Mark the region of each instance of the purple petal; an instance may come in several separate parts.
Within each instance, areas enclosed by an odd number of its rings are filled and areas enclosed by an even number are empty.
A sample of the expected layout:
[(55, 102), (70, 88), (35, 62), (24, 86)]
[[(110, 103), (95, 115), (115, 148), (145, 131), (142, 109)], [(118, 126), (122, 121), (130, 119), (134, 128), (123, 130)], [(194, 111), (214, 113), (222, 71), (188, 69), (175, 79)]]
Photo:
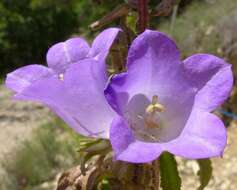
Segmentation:
[(99, 70), (101, 64), (94, 60), (84, 60), (70, 66), (66, 72), (64, 77), (64, 81), (61, 81), (56, 78), (51, 77), (51, 78), (39, 81), (22, 92), (18, 97), (31, 100), (39, 101), (47, 105), (67, 123), (79, 133), (88, 136), (93, 136), (105, 138), (108, 138), (109, 134), (109, 128), (113, 118), (116, 114), (108, 104), (103, 94), (104, 86), (106, 79), (104, 73)]
[(180, 66), (179, 53), (175, 44), (172, 40), (160, 32), (147, 30), (137, 37), (133, 42), (128, 54), (127, 67), (128, 70), (127, 73), (120, 74), (114, 77), (110, 85), (106, 90), (106, 94), (108, 99), (112, 100), (111, 105), (118, 105), (117, 111), (120, 113), (124, 111), (124, 108), (129, 100), (136, 94), (145, 94), (150, 100), (153, 95), (157, 95), (162, 98), (168, 95), (170, 96), (179, 94), (185, 91), (184, 89), (188, 88), (184, 80), (180, 74), (181, 70)]
[(188, 58), (184, 61), (184, 65), (185, 73), (187, 80), (191, 83), (193, 87), (197, 88), (199, 91), (195, 98), (195, 106), (196, 106), (207, 111), (212, 111), (226, 100), (229, 95), (233, 85), (233, 75), (231, 69), (231, 65), (227, 64), (224, 60), (212, 55), (204, 54), (197, 54)]
[(117, 160), (127, 161), (134, 163), (143, 163), (152, 161), (159, 157), (160, 154), (164, 151), (168, 151), (175, 155), (184, 157), (190, 159), (197, 159), (221, 156), (226, 145), (226, 130), (224, 126), (222, 121), (216, 116), (210, 113), (204, 112), (199, 110), (195, 110), (189, 120), (182, 134), (176, 139), (172, 141), (165, 143), (148, 143), (139, 141), (133, 136), (132, 132), (129, 127), (127, 122), (120, 117), (115, 119), (112, 124), (110, 131), (110, 140)]
[(90, 48), (87, 42), (81, 38), (72, 38), (68, 40), (67, 41), (58, 43), (54, 45), (48, 50), (47, 57), (47, 62), (49, 67), (55, 70), (58, 74), (63, 73), (64, 73), (67, 68), (69, 64), (74, 63), (81, 60), (82, 59), (86, 58), (87, 55), (90, 49)]
[(89, 57), (94, 58), (98, 60), (104, 60), (107, 56), (109, 52), (109, 50), (117, 36), (120, 30), (119, 28), (110, 28), (105, 30), (98, 35), (93, 42), (92, 47), (89, 54)]
[(51, 76), (54, 75), (54, 72), (50, 69), (44, 66), (40, 65), (30, 65), (18, 69), (8, 74), (5, 82), (6, 86), (10, 89), (14, 91), (19, 93), (23, 90), (28, 87), (35, 82), (42, 79), (42, 78), (46, 78)]
[(162, 147), (157, 143), (148, 143), (136, 140), (135, 139), (129, 127), (127, 122), (120, 117), (117, 117), (113, 122), (110, 131), (110, 139), (115, 155), (115, 159), (134, 163), (144, 163), (149, 162), (158, 158), (162, 151)]
[(210, 113), (199, 110), (194, 110), (187, 123), (180, 137), (175, 140), (170, 142), (165, 145), (166, 150), (176, 155), (184, 157), (190, 159), (197, 159), (221, 156), (226, 145), (226, 139), (227, 139), (225, 126), (221, 120), (216, 116)]

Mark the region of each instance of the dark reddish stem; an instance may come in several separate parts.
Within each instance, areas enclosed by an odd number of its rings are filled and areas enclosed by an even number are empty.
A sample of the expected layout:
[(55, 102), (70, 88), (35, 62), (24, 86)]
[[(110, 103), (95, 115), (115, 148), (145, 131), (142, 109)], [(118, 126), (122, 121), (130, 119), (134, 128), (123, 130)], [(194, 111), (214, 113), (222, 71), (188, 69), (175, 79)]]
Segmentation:
[(139, 27), (139, 32), (141, 33), (145, 31), (145, 30), (148, 26), (149, 17), (148, 8), (148, 0), (139, 0), (138, 13), (139, 11), (139, 21), (138, 19)]

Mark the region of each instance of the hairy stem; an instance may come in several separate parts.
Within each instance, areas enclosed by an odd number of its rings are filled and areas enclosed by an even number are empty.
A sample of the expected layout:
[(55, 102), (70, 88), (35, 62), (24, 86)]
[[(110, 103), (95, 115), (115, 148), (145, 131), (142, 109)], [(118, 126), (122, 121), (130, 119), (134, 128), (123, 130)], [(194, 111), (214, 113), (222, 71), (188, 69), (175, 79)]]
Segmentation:
[(159, 190), (160, 184), (160, 176), (159, 163), (159, 159), (158, 159), (154, 161), (153, 160), (152, 166), (153, 164), (153, 173), (154, 171), (153, 176), (154, 176), (153, 178), (154, 190)]
[[(134, 167), (133, 176), (131, 179), (131, 183), (130, 183), (132, 188), (130, 189), (145, 190), (159, 190), (160, 184), (160, 177), (159, 164), (159, 160), (156, 160), (149, 164), (135, 164)], [(130, 190), (129, 187), (128, 190)]]
[(141, 33), (145, 31), (145, 30), (148, 26), (149, 19), (148, 4), (148, 0), (139, 0), (139, 4), (138, 8), (139, 16), (138, 22), (139, 26), (139, 32)]

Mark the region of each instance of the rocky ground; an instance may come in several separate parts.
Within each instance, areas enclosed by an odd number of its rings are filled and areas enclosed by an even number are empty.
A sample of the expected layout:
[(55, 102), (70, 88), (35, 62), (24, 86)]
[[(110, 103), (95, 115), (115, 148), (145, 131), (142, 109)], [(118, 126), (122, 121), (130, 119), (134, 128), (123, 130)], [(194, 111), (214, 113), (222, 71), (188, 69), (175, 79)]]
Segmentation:
[(24, 140), (30, 137), (30, 135), (33, 129), (41, 124), (46, 122), (50, 120), (49, 110), (42, 106), (41, 105), (29, 102), (22, 102), (11, 99), (12, 93), (8, 90), (2, 85), (0, 87), (0, 131), (1, 129), (0, 136), (0, 159), (2, 159), (6, 154), (10, 154), (13, 149), (20, 143)]
[(12, 154), (25, 139), (30, 139), (33, 129), (50, 120), (49, 110), (45, 108), (38, 104), (34, 104), (30, 102), (25, 102), (15, 101), (11, 99), (12, 93), (8, 90), (2, 85), (0, 85), (0, 182), (5, 181), (7, 175), (2, 164), (4, 164), (6, 158), (10, 159)]
[[(204, 189), (207, 190), (236, 190), (237, 188), (237, 149), (236, 150), (237, 144), (237, 122), (233, 121), (228, 129), (228, 144), (225, 150), (223, 158), (216, 158), (212, 159), (213, 172), (213, 176), (210, 182), (206, 188)], [(185, 190), (197, 190), (199, 185), (197, 173), (199, 168), (198, 168), (196, 161), (189, 160), (189, 161), (178, 158), (179, 166), (180, 173), (183, 180), (182, 181), (182, 189)]]

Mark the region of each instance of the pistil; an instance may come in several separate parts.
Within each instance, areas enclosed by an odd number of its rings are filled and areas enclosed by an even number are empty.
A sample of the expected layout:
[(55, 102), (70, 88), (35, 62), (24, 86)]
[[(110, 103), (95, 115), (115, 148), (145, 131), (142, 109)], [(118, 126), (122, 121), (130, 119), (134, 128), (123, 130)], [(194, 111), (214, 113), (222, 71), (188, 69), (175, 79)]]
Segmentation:
[(159, 128), (159, 125), (157, 121), (157, 114), (165, 111), (165, 107), (161, 104), (158, 101), (158, 97), (159, 96), (155, 95), (152, 97), (152, 101), (151, 104), (147, 106), (144, 119), (145, 121), (145, 127), (148, 128)]

